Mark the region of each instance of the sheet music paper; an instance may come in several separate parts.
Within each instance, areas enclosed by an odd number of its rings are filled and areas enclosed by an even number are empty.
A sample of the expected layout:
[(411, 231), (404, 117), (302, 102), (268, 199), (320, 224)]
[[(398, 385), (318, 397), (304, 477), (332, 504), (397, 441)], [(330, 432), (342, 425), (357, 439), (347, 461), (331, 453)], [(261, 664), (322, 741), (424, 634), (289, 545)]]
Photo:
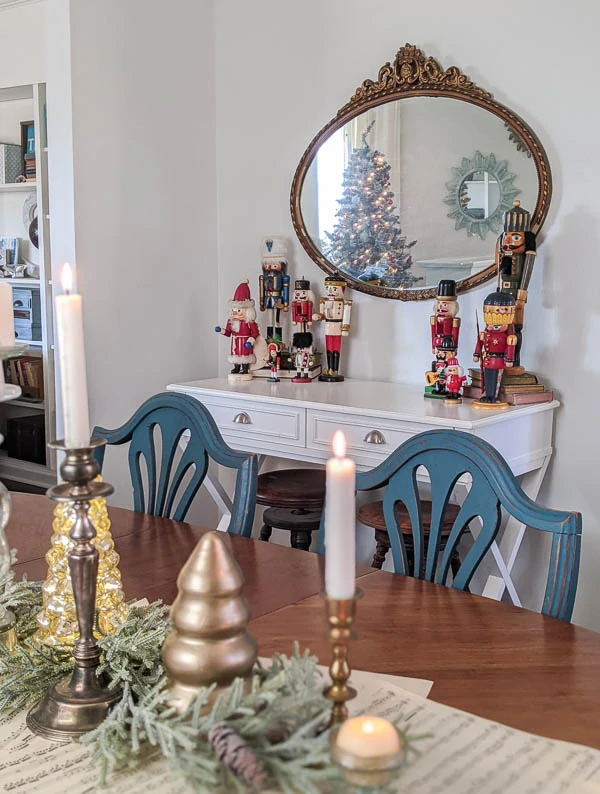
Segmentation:
[[(400, 794), (555, 794), (600, 794), (600, 751), (581, 746), (534, 736), (442, 705), (400, 688), (376, 674), (352, 675), (360, 693), (350, 704), (351, 714), (366, 713), (393, 719), (402, 714), (401, 727), (407, 727), (413, 734), (432, 733), (432, 737), (421, 740), (416, 745), (420, 755), (397, 780), (396, 791)], [(31, 735), (25, 725), (25, 714), (21, 713), (14, 718), (0, 718), (0, 791), (42, 794), (142, 794), (155, 791), (167, 794), (189, 794), (190, 790), (175, 777), (162, 758), (144, 765), (138, 769), (111, 777), (109, 786), (102, 790), (96, 788), (97, 773), (90, 765), (90, 750), (77, 744), (59, 745)]]

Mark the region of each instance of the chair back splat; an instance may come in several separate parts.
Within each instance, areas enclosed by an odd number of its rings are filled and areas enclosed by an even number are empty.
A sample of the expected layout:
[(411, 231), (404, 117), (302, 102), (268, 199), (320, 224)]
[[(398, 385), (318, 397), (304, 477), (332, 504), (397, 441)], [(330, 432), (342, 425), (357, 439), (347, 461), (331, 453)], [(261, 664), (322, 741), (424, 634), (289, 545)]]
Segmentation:
[[(409, 569), (405, 544), (398, 518), (397, 503), (403, 503), (410, 517), (414, 547), (414, 576), (439, 584), (447, 584), (453, 556), (463, 533), (469, 529), (473, 542), (451, 582), (454, 588), (466, 590), (478, 566), (498, 534), (504, 510), (524, 525), (552, 534), (552, 549), (542, 613), (570, 621), (577, 587), (581, 536), (581, 517), (579, 513), (553, 510), (536, 505), (524, 492), (504, 458), (487, 442), (471, 434), (453, 430), (432, 430), (414, 436), (400, 446), (384, 461), (372, 470), (357, 474), (357, 491), (384, 488), (383, 511), (393, 557), (395, 572), (406, 575)], [(431, 484), (431, 520), (428, 538), (425, 542), (417, 473), (421, 466), (426, 470)], [(443, 519), (455, 486), (466, 474), (467, 495), (460, 507), (448, 536), (443, 538)], [(323, 537), (318, 550), (323, 551)]]
[[(225, 442), (208, 410), (198, 400), (183, 394), (168, 392), (150, 397), (123, 426), (112, 430), (101, 427), (94, 427), (93, 435), (106, 439), (107, 444), (116, 445), (129, 444), (129, 465), (133, 490), (134, 511), (180, 520), (184, 520), (189, 508), (207, 473), (210, 459), (223, 466), (237, 470), (235, 490), (229, 532), (247, 537), (251, 535), (256, 498), (257, 460), (255, 454), (239, 452), (230, 448)], [(105, 446), (96, 450), (101, 469), (104, 460)]]

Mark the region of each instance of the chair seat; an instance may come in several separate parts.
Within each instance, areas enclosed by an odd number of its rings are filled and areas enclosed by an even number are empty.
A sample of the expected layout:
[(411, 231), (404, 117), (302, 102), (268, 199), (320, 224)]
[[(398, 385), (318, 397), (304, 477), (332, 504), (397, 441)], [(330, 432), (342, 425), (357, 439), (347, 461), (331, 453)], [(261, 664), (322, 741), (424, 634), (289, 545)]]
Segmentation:
[[(357, 517), (360, 522), (378, 531), (388, 533), (383, 512), (383, 501), (376, 501), (360, 506), (357, 511)], [(442, 526), (442, 536), (447, 537), (450, 533), (460, 509), (459, 505), (448, 504), (445, 511)], [(404, 503), (396, 502), (396, 508), (399, 525), (403, 535), (412, 535), (412, 524)], [(421, 500), (421, 511), (424, 536), (430, 533), (432, 503), (427, 500)]]
[(323, 507), (325, 498), (325, 471), (321, 469), (285, 469), (263, 473), (258, 476), (257, 491), (257, 503), (274, 507), (294, 509), (318, 509)]

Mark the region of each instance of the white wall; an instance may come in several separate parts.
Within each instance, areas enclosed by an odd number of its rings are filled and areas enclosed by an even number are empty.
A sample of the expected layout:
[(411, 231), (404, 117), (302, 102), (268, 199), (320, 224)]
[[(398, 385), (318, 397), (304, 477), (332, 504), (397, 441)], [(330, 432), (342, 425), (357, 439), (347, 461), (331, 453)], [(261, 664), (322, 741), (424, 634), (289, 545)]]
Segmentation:
[(45, 77), (45, 18), (43, 2), (35, 2), (25, 5), (0, 7), (0, 88), (24, 85), (43, 81)]
[[(77, 0), (70, 2), (70, 15), (76, 258), (79, 290), (83, 293), (91, 421), (111, 428), (124, 422), (142, 401), (172, 381), (216, 375), (217, 357), (212, 331), (216, 321), (216, 212), (214, 28), (212, 3), (175, 0), (168, 4), (149, 4), (143, 0), (95, 0), (82, 3)], [(117, 489), (115, 502), (129, 504), (129, 479), (123, 454), (107, 456), (107, 475)]]
[[(597, 135), (600, 119), (595, 83), (596, 13), (586, 0), (575, 0), (569, 7), (569, 40), (578, 43), (574, 70), (565, 68), (564, 41), (565, 11), (561, 0), (521, 2), (515, 23), (506, 28), (499, 7), (473, 0), (435, 1), (420, 5), (381, 0), (375, 5), (356, 0), (304, 0), (300, 2), (216, 0), (217, 84), (219, 303), (222, 310), (240, 278), (249, 277), (256, 292), (261, 236), (282, 233), (293, 245), (291, 275), (305, 274), (319, 287), (324, 274), (310, 262), (295, 239), (289, 213), (289, 189), (296, 166), (307, 144), (366, 77), (375, 78), (378, 70), (408, 40), (447, 66), (457, 64), (465, 73), (522, 116), (537, 132), (549, 155), (554, 178), (554, 197), (542, 240), (531, 287), (524, 347), (524, 362), (555, 387), (563, 403), (556, 420), (555, 456), (540, 500), (549, 505), (582, 510), (584, 519), (584, 543), (575, 621), (600, 629), (600, 614), (595, 606), (600, 596), (597, 450), (600, 445), (600, 431), (596, 419), (600, 376), (598, 282), (600, 200), (597, 188), (600, 178)], [(429, 360), (428, 327), (429, 303), (398, 303), (355, 293), (354, 323), (346, 351), (346, 371), (350, 376), (420, 383)], [(460, 354), (467, 365), (474, 342), (474, 311), (490, 288), (485, 286), (461, 297), (462, 332)], [(225, 350), (219, 349), (221, 372), (226, 371)]]

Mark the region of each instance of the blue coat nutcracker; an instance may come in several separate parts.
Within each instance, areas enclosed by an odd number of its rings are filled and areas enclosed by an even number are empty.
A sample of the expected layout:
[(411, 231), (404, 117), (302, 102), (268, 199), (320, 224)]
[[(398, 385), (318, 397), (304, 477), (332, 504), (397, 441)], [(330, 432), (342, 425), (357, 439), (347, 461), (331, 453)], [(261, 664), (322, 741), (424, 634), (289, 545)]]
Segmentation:
[(269, 237), (264, 239), (261, 246), (262, 262), (262, 273), (259, 278), (259, 303), (261, 311), (267, 311), (267, 342), (275, 341), (282, 342), (282, 329), (280, 323), (280, 314), (282, 309), (286, 313), (289, 308), (289, 300), (290, 278), (287, 274), (287, 243), (285, 239), (280, 237)]

